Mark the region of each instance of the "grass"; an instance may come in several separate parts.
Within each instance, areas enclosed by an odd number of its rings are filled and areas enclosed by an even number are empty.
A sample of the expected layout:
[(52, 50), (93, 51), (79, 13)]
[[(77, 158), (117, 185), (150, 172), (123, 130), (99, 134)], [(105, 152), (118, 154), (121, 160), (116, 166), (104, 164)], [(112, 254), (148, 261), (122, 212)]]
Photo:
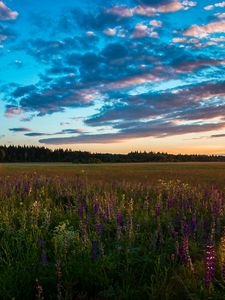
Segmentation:
[(145, 182), (156, 183), (159, 179), (168, 180), (180, 179), (181, 180), (190, 183), (196, 183), (204, 185), (217, 186), (223, 187), (225, 180), (225, 163), (137, 163), (115, 164), (95, 164), (87, 165), (63, 164), (45, 163), (21, 164), (0, 164), (0, 175), (7, 176), (20, 176), (21, 174), (32, 174), (35, 172), (38, 174), (52, 176), (57, 175), (69, 177), (78, 176), (84, 176), (92, 182), (101, 181), (107, 182), (125, 180), (135, 182)]
[(225, 174), (225, 163), (212, 163), (160, 164), (113, 164), (91, 165), (49, 164), (5, 164), (0, 166), (0, 299), (164, 299), (172, 300), (177, 299), (224, 299), (225, 285), (225, 198), (224, 190)]

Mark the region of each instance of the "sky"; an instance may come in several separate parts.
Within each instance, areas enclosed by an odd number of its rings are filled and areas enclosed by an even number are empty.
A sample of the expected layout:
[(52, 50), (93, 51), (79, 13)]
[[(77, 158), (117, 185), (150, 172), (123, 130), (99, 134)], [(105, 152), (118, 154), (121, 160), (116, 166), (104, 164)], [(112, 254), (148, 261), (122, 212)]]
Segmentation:
[(194, 1), (184, 0), (91, 0), (76, 1), (42, 0), (0, 0), (0, 144), (33, 145), (55, 148), (67, 148), (97, 152), (126, 153), (132, 151), (159, 151), (175, 153), (225, 154), (225, 1), (198, 0)]

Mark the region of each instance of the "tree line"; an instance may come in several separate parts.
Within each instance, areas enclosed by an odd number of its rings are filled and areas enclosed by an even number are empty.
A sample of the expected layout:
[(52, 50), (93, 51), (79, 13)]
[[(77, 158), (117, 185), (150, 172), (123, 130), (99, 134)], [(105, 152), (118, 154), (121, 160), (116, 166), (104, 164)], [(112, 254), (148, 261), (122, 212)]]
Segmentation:
[(141, 152), (137, 151), (131, 152), (127, 154), (95, 153), (84, 151), (74, 151), (70, 149), (62, 150), (64, 149), (58, 149), (52, 150), (44, 147), (30, 146), (13, 146), (15, 145), (8, 146), (2, 145), (0, 148), (0, 162), (4, 163), (17, 162), (60, 162), (83, 163), (99, 163), (140, 162), (225, 162), (225, 156), (211, 155), (199, 155), (195, 154), (191, 155), (181, 154), (170, 154), (162, 152)]

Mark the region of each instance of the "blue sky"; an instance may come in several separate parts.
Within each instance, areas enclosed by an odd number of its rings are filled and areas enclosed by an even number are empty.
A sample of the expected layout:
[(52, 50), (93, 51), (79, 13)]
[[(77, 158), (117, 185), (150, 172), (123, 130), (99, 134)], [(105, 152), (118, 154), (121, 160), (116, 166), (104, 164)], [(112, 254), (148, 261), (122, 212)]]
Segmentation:
[(128, 152), (133, 150), (162, 151), (177, 153), (200, 153), (225, 154), (225, 30), (225, 1), (152, 0), (108, 1), (63, 1), (5, 0), (0, 2), (0, 119), (0, 144), (16, 144), (41, 145), (55, 148), (59, 147), (102, 152)]

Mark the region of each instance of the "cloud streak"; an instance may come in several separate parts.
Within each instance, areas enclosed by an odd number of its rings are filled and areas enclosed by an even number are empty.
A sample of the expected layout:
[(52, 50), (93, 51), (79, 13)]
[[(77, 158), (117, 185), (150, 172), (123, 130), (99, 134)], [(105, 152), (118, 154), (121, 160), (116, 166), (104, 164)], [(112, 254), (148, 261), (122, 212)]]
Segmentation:
[(2, 21), (15, 20), (18, 16), (19, 15), (18, 12), (14, 11), (13, 11), (9, 8), (1, 1), (0, 2), (0, 21)]

